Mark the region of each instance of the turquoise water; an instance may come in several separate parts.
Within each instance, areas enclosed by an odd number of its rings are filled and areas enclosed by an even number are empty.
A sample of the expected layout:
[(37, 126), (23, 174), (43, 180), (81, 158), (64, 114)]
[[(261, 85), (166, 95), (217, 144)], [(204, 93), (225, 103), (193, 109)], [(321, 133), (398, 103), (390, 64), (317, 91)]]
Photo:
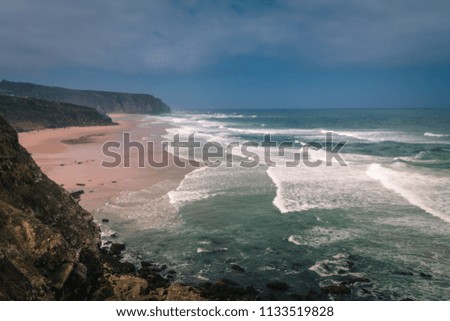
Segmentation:
[[(178, 112), (156, 120), (171, 124), (167, 139), (178, 133), (185, 136), (194, 132), (202, 142), (213, 141), (223, 144), (233, 141), (263, 141), (263, 134), (270, 133), (276, 142), (293, 141), (295, 148), (286, 151), (288, 156), (309, 142), (320, 142), (325, 148), (311, 151), (312, 159), (324, 159), (326, 150), (325, 133), (332, 132), (334, 141), (347, 141), (340, 153), (347, 166), (336, 164), (311, 168), (303, 165), (287, 168), (283, 159), (274, 154), (275, 168), (262, 164), (253, 168), (232, 167), (200, 168), (188, 175), (181, 184), (155, 200), (151, 198), (152, 190), (128, 194), (100, 211), (115, 217), (111, 226), (129, 246), (129, 259), (149, 259), (164, 263), (176, 270), (179, 281), (198, 282), (228, 278), (245, 285), (253, 285), (264, 294), (269, 293), (265, 283), (272, 280), (284, 281), (292, 286), (286, 295), (294, 293), (303, 294), (312, 289), (357, 277), (369, 278), (371, 283), (356, 284), (351, 294), (338, 298), (356, 300), (381, 300), (410, 298), (420, 300), (450, 300), (450, 110), (384, 110), (322, 110)], [(137, 202), (141, 204), (130, 213), (125, 210)], [(265, 153), (260, 148), (253, 150), (261, 156)], [(232, 269), (238, 264), (245, 272)], [(244, 156), (237, 154), (234, 159), (239, 160)], [(159, 215), (145, 215), (153, 211)]]

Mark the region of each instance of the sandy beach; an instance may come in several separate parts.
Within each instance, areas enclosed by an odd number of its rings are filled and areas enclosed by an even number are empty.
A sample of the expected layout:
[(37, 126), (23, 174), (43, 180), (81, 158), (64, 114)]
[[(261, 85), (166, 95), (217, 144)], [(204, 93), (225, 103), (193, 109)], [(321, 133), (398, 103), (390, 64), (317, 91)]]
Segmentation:
[[(47, 176), (65, 188), (69, 192), (80, 190), (85, 191), (81, 197), (80, 204), (89, 211), (94, 211), (118, 196), (123, 191), (138, 191), (145, 188), (149, 189), (159, 183), (170, 180), (172, 184), (164, 184), (170, 187), (176, 186), (192, 168), (181, 168), (173, 166), (173, 161), (169, 158), (169, 167), (156, 168), (149, 166), (146, 161), (145, 168), (139, 168), (137, 148), (133, 148), (129, 156), (131, 167), (125, 168), (121, 165), (114, 168), (108, 168), (102, 167), (102, 161), (112, 161), (101, 152), (103, 144), (110, 141), (123, 142), (123, 132), (129, 132), (132, 141), (153, 141), (155, 160), (161, 159), (161, 149), (160, 145), (161, 137), (165, 132), (166, 125), (157, 122), (153, 125), (147, 126), (138, 126), (144, 122), (147, 124), (152, 121), (142, 115), (112, 114), (111, 118), (119, 124), (114, 126), (76, 127), (53, 129), (49, 129), (19, 134), (20, 143), (31, 153), (33, 158)], [(158, 188), (159, 194), (170, 191)]]

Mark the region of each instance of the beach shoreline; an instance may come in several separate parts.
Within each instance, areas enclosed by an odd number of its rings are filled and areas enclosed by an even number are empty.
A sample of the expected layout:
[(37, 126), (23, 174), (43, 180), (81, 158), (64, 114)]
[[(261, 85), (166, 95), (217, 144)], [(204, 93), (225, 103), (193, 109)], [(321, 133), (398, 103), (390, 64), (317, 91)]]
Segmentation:
[[(47, 129), (19, 134), (20, 143), (24, 146), (44, 173), (52, 180), (64, 187), (68, 192), (83, 191), (79, 204), (89, 211), (93, 212), (117, 197), (123, 191), (137, 191), (151, 187), (167, 179), (180, 183), (193, 168), (182, 168), (174, 166), (173, 159), (169, 153), (169, 165), (161, 168), (152, 167), (146, 162), (144, 167), (139, 167), (139, 157), (137, 148), (131, 149), (129, 155), (121, 155), (129, 158), (130, 166), (126, 168), (122, 164), (113, 168), (107, 168), (101, 165), (103, 161), (112, 161), (102, 151), (102, 146), (107, 142), (122, 142), (124, 133), (130, 133), (131, 141), (139, 141), (145, 144), (147, 140), (154, 142), (153, 156), (156, 161), (162, 158), (161, 143), (162, 137), (166, 132), (167, 124), (156, 122), (146, 115), (118, 114), (111, 114), (110, 117), (120, 125), (113, 126), (72, 127), (53, 129)], [(141, 126), (144, 122), (147, 126)], [(148, 151), (146, 147), (146, 156)]]

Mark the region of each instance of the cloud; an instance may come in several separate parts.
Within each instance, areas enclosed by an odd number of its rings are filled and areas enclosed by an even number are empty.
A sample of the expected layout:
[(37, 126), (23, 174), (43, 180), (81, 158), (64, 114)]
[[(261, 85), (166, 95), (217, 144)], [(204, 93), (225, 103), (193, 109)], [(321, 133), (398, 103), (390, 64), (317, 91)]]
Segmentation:
[(98, 0), (58, 1), (4, 0), (0, 12), (0, 68), (30, 68), (43, 69), (60, 67), (101, 69), (124, 72), (175, 72), (186, 73), (204, 70), (225, 59), (242, 56), (259, 56), (287, 60), (299, 66), (317, 66), (323, 68), (346, 66), (367, 66), (448, 63), (450, 59), (450, 2), (443, 0), (382, 0), (378, 1), (360, 0), (345, 0), (341, 1), (325, 0), (287, 1), (263, 0), (226, 2), (222, 1), (122, 1)]

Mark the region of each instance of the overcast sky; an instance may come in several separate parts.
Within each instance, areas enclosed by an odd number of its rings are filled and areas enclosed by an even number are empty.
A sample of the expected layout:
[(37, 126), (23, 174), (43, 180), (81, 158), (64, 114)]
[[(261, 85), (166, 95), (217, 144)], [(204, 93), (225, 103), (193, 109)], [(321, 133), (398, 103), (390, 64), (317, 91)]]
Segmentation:
[(208, 1), (84, 0), (73, 1), (55, 0), (0, 0), (0, 78), (76, 88), (142, 92), (157, 95), (174, 108), (321, 108), (344, 107), (450, 107), (450, 0), (288, 0)]

